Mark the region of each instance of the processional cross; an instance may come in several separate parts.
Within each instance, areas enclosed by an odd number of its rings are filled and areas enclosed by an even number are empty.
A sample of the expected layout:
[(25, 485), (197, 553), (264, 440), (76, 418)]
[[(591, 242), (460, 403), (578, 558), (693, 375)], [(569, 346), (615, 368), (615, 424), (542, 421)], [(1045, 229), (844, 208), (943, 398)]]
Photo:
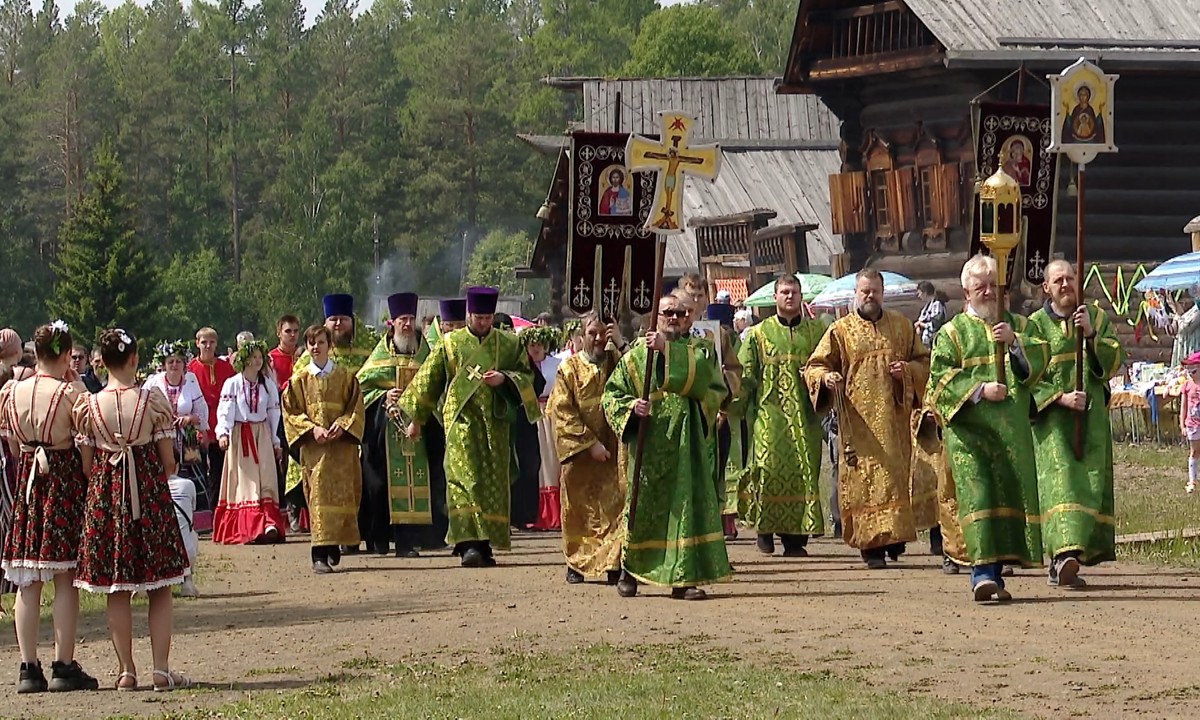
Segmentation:
[(689, 141), (693, 119), (685, 115), (674, 113), (663, 113), (661, 119), (663, 142), (655, 142), (634, 134), (629, 139), (626, 154), (626, 162), (632, 171), (656, 171), (659, 175), (653, 206), (645, 227), (657, 233), (682, 233), (681, 221), (682, 192), (681, 175), (693, 175), (714, 181), (719, 171), (720, 149), (718, 145), (690, 146)]

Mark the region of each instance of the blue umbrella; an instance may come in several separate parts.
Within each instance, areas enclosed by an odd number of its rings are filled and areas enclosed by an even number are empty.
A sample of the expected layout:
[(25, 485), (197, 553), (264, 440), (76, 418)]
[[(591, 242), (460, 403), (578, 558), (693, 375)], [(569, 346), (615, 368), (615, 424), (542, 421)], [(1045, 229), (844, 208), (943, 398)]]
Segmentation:
[(1142, 292), (1153, 290), (1169, 291), (1190, 289), (1193, 285), (1200, 284), (1200, 252), (1192, 252), (1171, 259), (1158, 266), (1135, 285), (1136, 290)]
[[(825, 287), (822, 291), (812, 302), (813, 306), (834, 308), (851, 305), (855, 297), (856, 276), (852, 274), (835, 280)], [(905, 276), (885, 271), (881, 273), (884, 281), (884, 300), (910, 299), (917, 297), (917, 284)]]

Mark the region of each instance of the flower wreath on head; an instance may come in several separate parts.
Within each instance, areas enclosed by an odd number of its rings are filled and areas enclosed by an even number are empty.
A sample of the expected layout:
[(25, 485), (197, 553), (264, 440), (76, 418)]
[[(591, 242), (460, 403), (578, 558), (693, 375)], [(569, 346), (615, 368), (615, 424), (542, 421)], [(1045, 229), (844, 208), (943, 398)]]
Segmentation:
[(265, 342), (256, 340), (245, 343), (236, 353), (232, 359), (232, 364), (235, 370), (239, 373), (243, 371), (252, 357), (255, 350), (261, 351), (265, 365), (268, 354), (268, 348)]
[(577, 333), (582, 334), (582, 321), (578, 318), (571, 318), (564, 322), (561, 333), (561, 345), (568, 344)]
[(62, 337), (70, 337), (70, 329), (66, 322), (60, 319), (56, 319), (48, 325), (51, 332), (51, 339), (50, 346), (56, 358), (62, 354)]
[(518, 335), (522, 347), (525, 348), (532, 344), (538, 344), (543, 346), (548, 354), (558, 351), (561, 338), (561, 331), (553, 327), (526, 327)]
[(164, 366), (167, 359), (171, 357), (181, 357), (185, 362), (190, 362), (193, 357), (190, 347), (190, 343), (184, 340), (177, 339), (173, 341), (165, 341), (158, 344), (155, 348), (151, 364), (155, 367), (160, 367)]

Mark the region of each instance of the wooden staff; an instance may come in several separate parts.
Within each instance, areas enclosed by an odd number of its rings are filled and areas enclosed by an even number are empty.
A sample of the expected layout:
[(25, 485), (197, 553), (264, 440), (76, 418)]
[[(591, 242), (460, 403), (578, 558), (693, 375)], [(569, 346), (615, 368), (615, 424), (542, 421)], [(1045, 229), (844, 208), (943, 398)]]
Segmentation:
[[(635, 449), (629, 512), (627, 524), (627, 533), (632, 536), (638, 503), (646, 435), (649, 422), (648, 418), (640, 418)], [(654, 332), (657, 326), (660, 303), (663, 292), (663, 281), (666, 239), (666, 235), (656, 234), (656, 265), (653, 297), (648, 332)], [(646, 360), (641, 400), (649, 400), (652, 384), (652, 377), (655, 360), (655, 350), (647, 346)]]
[[(1085, 306), (1083, 292), (1084, 270), (1084, 232), (1085, 164), (1077, 164), (1077, 209), (1076, 258), (1076, 294), (1077, 306)], [(1074, 328), (1076, 336), (1075, 367), (1075, 392), (1084, 391), (1084, 348), (1085, 340), (1079, 328)], [(1084, 458), (1085, 412), (1075, 412), (1075, 429), (1073, 449), (1077, 461)]]
[[(1005, 321), (1006, 306), (1007, 262), (1007, 254), (1001, 255), (997, 252), (997, 316), (996, 323), (1001, 323)], [(1007, 385), (1007, 378), (1005, 358), (1008, 350), (1002, 341), (995, 341), (995, 356), (996, 382), (1002, 385)]]

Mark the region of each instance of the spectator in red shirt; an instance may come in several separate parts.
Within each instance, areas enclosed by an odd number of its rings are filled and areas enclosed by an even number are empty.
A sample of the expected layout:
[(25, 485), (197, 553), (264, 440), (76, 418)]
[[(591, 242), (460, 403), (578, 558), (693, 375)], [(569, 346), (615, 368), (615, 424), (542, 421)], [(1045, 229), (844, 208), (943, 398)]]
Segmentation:
[(300, 321), (295, 315), (284, 315), (277, 321), (277, 334), (279, 341), (278, 346), (269, 352), (269, 361), (274, 372), (274, 378), (281, 393), (285, 391), (293, 370), (294, 363), (299, 356), (298, 343), (300, 332)]
[[(277, 323), (278, 346), (270, 351), (268, 360), (273, 371), (275, 381), (282, 397), (287, 388), (296, 361), (300, 354), (298, 343), (300, 335), (300, 320), (294, 315), (289, 314), (281, 317)], [(292, 532), (299, 532), (300, 526), (299, 507), (291, 508), (292, 502), (286, 495), (286, 479), (289, 462), (288, 454), (284, 452), (278, 462), (279, 496), (284, 502), (284, 509), (288, 511)], [(281, 419), (277, 432), (285, 449), (287, 443)]]
[(216, 498), (215, 494), (220, 485), (225, 452), (219, 448), (215, 435), (217, 409), (222, 388), (227, 380), (234, 376), (236, 372), (230, 363), (216, 356), (216, 349), (218, 345), (218, 336), (216, 331), (208, 326), (197, 331), (195, 340), (200, 355), (189, 363), (188, 370), (195, 375), (209, 410), (209, 423), (203, 440), (204, 450), (203, 454), (207, 463), (208, 489), (210, 498)]

